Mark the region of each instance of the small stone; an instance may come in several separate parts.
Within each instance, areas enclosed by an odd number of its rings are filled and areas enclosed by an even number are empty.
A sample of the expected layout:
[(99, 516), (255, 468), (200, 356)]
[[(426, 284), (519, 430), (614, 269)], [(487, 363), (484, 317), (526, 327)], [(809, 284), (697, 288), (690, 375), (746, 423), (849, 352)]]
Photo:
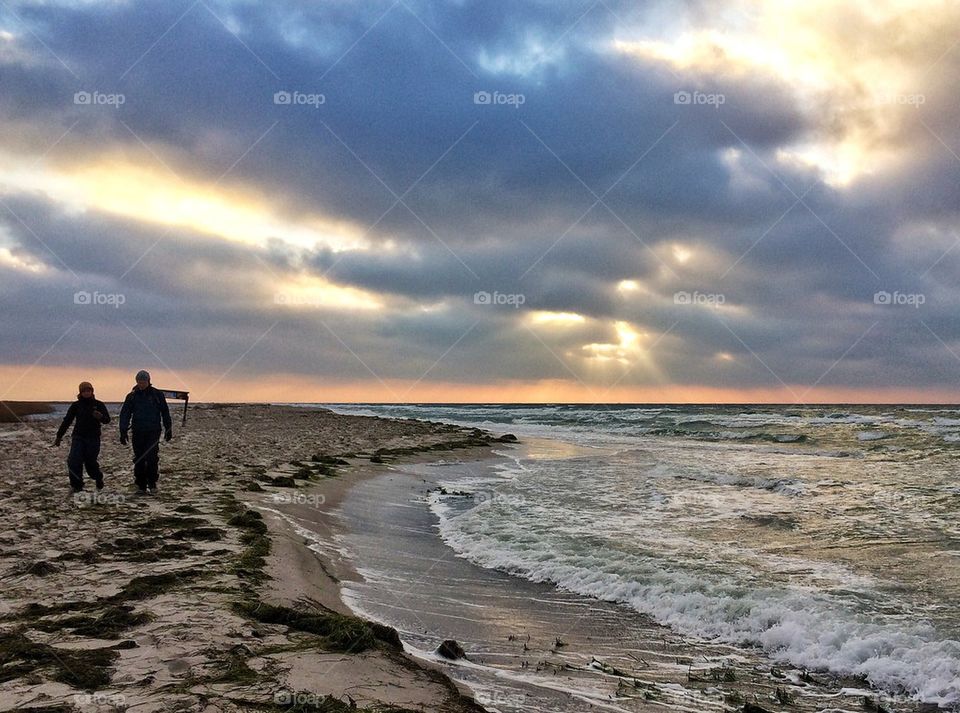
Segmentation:
[(454, 640), (450, 639), (442, 642), (438, 647), (436, 651), (442, 657), (452, 660), (466, 658), (466, 655), (462, 647)]

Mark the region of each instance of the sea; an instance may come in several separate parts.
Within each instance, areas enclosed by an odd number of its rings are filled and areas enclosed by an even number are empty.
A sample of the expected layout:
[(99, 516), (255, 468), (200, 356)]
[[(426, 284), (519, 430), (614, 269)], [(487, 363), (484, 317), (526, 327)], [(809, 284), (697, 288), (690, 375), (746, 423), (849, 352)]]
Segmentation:
[[(446, 460), (393, 466), (352, 490), (337, 514), (346, 526), (339, 543), (363, 578), (343, 585), (348, 604), (363, 614), (394, 625), (413, 652), (430, 659), (439, 641), (455, 638), (469, 654), (454, 673), (492, 710), (729, 710), (745, 696), (774, 709), (840, 711), (879, 705), (887, 710), (959, 709), (960, 693), (960, 406), (601, 405), (324, 404), (339, 413), (442, 421), (517, 436), (519, 444), (497, 446), (494, 460), (478, 463), (448, 455)], [(736, 679), (748, 693), (731, 694)]]

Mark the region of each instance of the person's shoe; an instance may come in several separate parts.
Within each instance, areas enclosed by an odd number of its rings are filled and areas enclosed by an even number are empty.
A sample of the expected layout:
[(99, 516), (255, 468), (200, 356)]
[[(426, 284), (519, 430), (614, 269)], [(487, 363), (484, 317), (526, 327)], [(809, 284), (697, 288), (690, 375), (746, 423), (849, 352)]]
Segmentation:
[(156, 495), (156, 490), (152, 488), (149, 488), (144, 492), (148, 495), (152, 496)]
[(96, 487), (97, 491), (101, 491), (104, 487), (104, 482), (102, 478), (100, 479), (96, 479), (95, 482)]
[(156, 484), (148, 486), (149, 493), (151, 494), (156, 495), (158, 491), (158, 486), (159, 485)]
[(147, 493), (146, 489), (138, 488), (135, 494), (138, 496), (145, 496)]

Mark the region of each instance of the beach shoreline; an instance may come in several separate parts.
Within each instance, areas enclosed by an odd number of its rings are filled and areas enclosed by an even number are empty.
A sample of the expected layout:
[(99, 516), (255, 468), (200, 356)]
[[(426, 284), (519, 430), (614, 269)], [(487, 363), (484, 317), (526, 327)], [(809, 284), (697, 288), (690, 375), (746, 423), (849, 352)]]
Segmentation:
[[(365, 618), (347, 603), (342, 588), (345, 583), (363, 580), (348, 557), (334, 542), (347, 531), (334, 514), (350, 492), (364, 482), (393, 471), (390, 465), (359, 462), (343, 468), (337, 477), (308, 485), (295, 495), (283, 492), (245, 494), (246, 506), (262, 512), (272, 543), (271, 553), (266, 560), (265, 572), (268, 576), (262, 591), (263, 599), (274, 604), (293, 607), (309, 602), (344, 615)], [(425, 696), (424, 687), (442, 689), (441, 693), (463, 698), (465, 704), (474, 693), (466, 686), (445, 674), (440, 666), (422, 657), (405, 654), (406, 662), (399, 661), (392, 651), (388, 656), (350, 657), (349, 667), (342, 667), (343, 658), (313, 656), (311, 661), (298, 659), (287, 682), (291, 689), (304, 690), (316, 676), (322, 675), (327, 692), (338, 698), (349, 696), (361, 707), (385, 703), (406, 708), (432, 710), (437, 701)], [(432, 462), (439, 456), (448, 456), (452, 453), (467, 461), (480, 461), (491, 458), (489, 447), (476, 446), (452, 451), (432, 450), (433, 455), (406, 454), (392, 462), (406, 464)]]
[(358, 462), (375, 469), (396, 458), (450, 451), (480, 453), (493, 437), (478, 430), (431, 423), (336, 415), (326, 409), (252, 405), (192, 406), (189, 423), (161, 453), (160, 495), (135, 498), (131, 486), (129, 453), (105, 433), (102, 460), (108, 487), (97, 496), (70, 497), (63, 462), (66, 451), (52, 448), (55, 421), (31, 421), (4, 426), (0, 449), (4, 465), (0, 486), (0, 519), (9, 525), (0, 534), (4, 595), (0, 610), (0, 710), (171, 710), (344, 710), (363, 708), (480, 713), (484, 710), (442, 673), (405, 655), (394, 630), (353, 616), (337, 594), (338, 578), (346, 571), (304, 546), (303, 537), (270, 513), (272, 497), (322, 492), (331, 504), (351, 487)]
[[(439, 638), (460, 640), (473, 662), (480, 661), (482, 672), (472, 663), (441, 663), (449, 675), (466, 678), (481, 702), (491, 701), (502, 710), (585, 710), (588, 705), (615, 710), (710, 710), (741, 710), (746, 703), (768, 710), (819, 711), (828, 703), (835, 708), (910, 711), (936, 710), (938, 706), (871, 686), (865, 677), (792, 664), (781, 657), (766, 655), (760, 646), (689, 638), (648, 618), (620, 598), (580, 595), (550, 580), (510, 575), (484, 554), (482, 569), (461, 554), (456, 540), (449, 541), (435, 519), (439, 512), (423, 504), (438, 497), (457, 508), (509, 498), (539, 480), (526, 478), (532, 459), (542, 458), (554, 469), (564, 461), (578, 462), (585, 453), (609, 458), (614, 452), (591, 446), (586, 452), (576, 443), (526, 434), (523, 426), (501, 423), (500, 428), (516, 427), (523, 442), (509, 454), (525, 462), (517, 465), (517, 489), (498, 476), (477, 478), (480, 467), (464, 467), (465, 481), (451, 476), (457, 464), (395, 464), (396, 476), (357, 482), (343, 510), (356, 524), (364, 518), (394, 525), (364, 548), (391, 552), (390, 559), (360, 556), (366, 576), (388, 583), (384, 587), (347, 581), (348, 603), (364, 616), (395, 626), (416, 653), (429, 660)], [(423, 574), (427, 580), (419, 593), (403, 587), (405, 602), (395, 602), (389, 582), (417, 582)], [(550, 701), (550, 690), (559, 688), (583, 703)], [(566, 621), (579, 618), (578, 609), (595, 611), (580, 627), (568, 628)], [(550, 674), (530, 687), (530, 679), (543, 671)], [(506, 593), (501, 597), (487, 594), (501, 585)], [(449, 626), (433, 625), (436, 617), (453, 623)], [(563, 646), (554, 646), (554, 633), (562, 635)], [(544, 602), (555, 610), (544, 616)], [(437, 495), (442, 484), (449, 492)], [(470, 626), (455, 625), (469, 619)], [(430, 566), (418, 568), (421, 559)]]
[[(501, 710), (632, 710), (741, 710), (745, 702), (763, 709), (805, 711), (818, 701), (839, 703), (838, 688), (819, 675), (795, 680), (727, 645), (693, 647), (683, 637), (620, 604), (571, 594), (549, 582), (535, 583), (458, 559), (436, 531), (426, 498), (461, 467), (472, 477), (508, 459), (494, 451), (507, 445), (514, 458), (578, 458), (583, 448), (561, 440), (527, 438), (517, 447), (477, 428), (431, 421), (337, 414), (322, 407), (235, 405), (195, 406), (187, 426), (161, 454), (161, 496), (135, 499), (129, 489), (129, 453), (106, 436), (102, 461), (109, 483), (102, 503), (70, 500), (63, 471), (64, 451), (50, 447), (56, 421), (30, 421), (0, 428), (0, 520), (14, 524), (0, 534), (4, 596), (0, 603), (0, 660), (13, 675), (0, 675), (0, 711), (36, 708), (51, 711), (121, 710), (160, 711), (172, 701), (182, 710), (350, 710), (350, 706), (398, 711), (484, 711), (480, 703)], [(456, 630), (471, 660), (457, 662), (438, 661), (419, 635), (357, 604), (356, 589), (367, 585), (342, 541), (364, 527), (400, 525), (399, 511), (416, 514), (426, 535), (411, 543), (451, 557), (455, 571), (443, 563), (433, 572), (438, 588), (448, 574), (456, 586), (444, 594), (426, 591), (424, 617), (434, 614), (433, 600), (455, 602), (442, 616), (469, 620), (490, 583), (510, 593), (480, 606), (505, 607), (514, 628)], [(600, 613), (578, 629), (538, 629), (532, 623), (549, 609), (557, 622), (579, 610)], [(882, 699), (848, 680), (844, 705)], [(403, 527), (382, 543), (383, 553), (402, 555)], [(93, 664), (78, 665), (77, 650), (90, 652)], [(417, 572), (403, 572), (404, 582), (418, 584)], [(925, 710), (913, 705), (890, 710)], [(442, 497), (461, 498), (453, 489)]]

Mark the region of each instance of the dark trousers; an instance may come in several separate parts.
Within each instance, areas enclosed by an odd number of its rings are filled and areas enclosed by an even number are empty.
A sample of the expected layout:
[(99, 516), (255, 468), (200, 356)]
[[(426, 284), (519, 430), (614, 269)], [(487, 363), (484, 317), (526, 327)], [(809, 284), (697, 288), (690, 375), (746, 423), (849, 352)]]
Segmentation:
[(159, 475), (159, 443), (162, 431), (136, 431), (132, 432), (132, 445), (133, 449), (135, 482), (138, 489), (155, 488)]
[(98, 458), (101, 445), (99, 436), (89, 437), (73, 436), (71, 440), (71, 446), (67, 461), (70, 483), (73, 490), (80, 490), (84, 488), (83, 469), (85, 468), (87, 473), (99, 486), (102, 482), (103, 474), (98, 463)]

